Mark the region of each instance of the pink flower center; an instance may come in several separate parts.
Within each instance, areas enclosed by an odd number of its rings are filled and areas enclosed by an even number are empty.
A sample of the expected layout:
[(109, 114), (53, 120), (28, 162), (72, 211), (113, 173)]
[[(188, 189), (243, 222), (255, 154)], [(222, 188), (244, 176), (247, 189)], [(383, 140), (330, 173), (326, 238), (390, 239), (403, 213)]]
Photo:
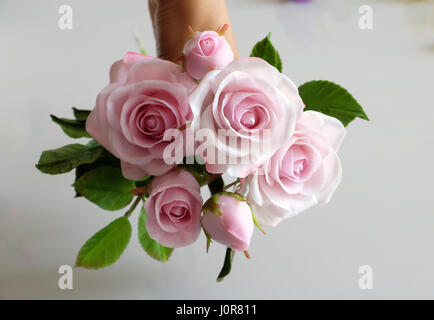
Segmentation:
[(176, 223), (188, 222), (190, 213), (188, 209), (182, 201), (178, 201), (176, 200), (171, 203), (163, 206), (162, 209), (164, 213), (169, 219), (171, 222)]
[(303, 171), (305, 163), (306, 160), (304, 159), (302, 160), (297, 160), (294, 164), (294, 172), (296, 175), (300, 175)]
[(204, 55), (208, 56), (212, 54), (215, 48), (215, 42), (213, 38), (209, 37), (202, 39), (199, 44), (201, 49), (204, 54)]
[(187, 213), (187, 209), (184, 207), (177, 206), (172, 208), (170, 214), (170, 218), (173, 220), (179, 220), (183, 218), (186, 214)]
[(139, 130), (148, 135), (150, 135), (156, 137), (160, 137), (164, 132), (165, 126), (164, 121), (160, 115), (150, 114), (149, 115), (149, 111), (145, 109), (139, 116), (137, 120), (138, 123), (137, 123)]
[(293, 145), (286, 153), (282, 160), (282, 166), (280, 172), (281, 177), (291, 179), (289, 180), (301, 182), (305, 180), (311, 171), (310, 160), (307, 153), (305, 151), (302, 146), (297, 145)]
[(254, 110), (249, 110), (243, 114), (240, 120), (241, 124), (245, 127), (249, 129), (250, 129), (254, 128), (258, 121), (258, 116), (257, 112), (253, 111)]
[(171, 110), (167, 107), (160, 104), (156, 104), (150, 103), (139, 106), (132, 114), (130, 120), (130, 126), (134, 126), (137, 131), (138, 135), (143, 135), (147, 137), (151, 137), (158, 140), (162, 138), (166, 129), (169, 128), (173, 128), (177, 126), (177, 122)]
[(148, 130), (154, 130), (157, 125), (157, 120), (156, 116), (149, 116), (151, 117), (147, 117), (145, 123), (145, 128)]
[(240, 91), (238, 92), (229, 92), (222, 94), (221, 99), (220, 97), (224, 116), (228, 121), (233, 129), (244, 134), (257, 133), (261, 134), (263, 130), (269, 126), (270, 122), (270, 115), (267, 109), (267, 102), (263, 94)]

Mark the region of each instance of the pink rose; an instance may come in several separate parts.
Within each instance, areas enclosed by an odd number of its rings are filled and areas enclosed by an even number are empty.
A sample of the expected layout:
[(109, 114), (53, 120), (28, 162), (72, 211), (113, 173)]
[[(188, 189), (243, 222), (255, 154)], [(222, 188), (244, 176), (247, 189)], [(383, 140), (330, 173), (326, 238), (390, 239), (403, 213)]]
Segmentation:
[(182, 73), (182, 68), (171, 62), (130, 52), (125, 55), (123, 59), (116, 62), (112, 65), (110, 72), (110, 84), (100, 92), (97, 98), (95, 107), (89, 116), (86, 123), (86, 131), (102, 145), (121, 160), (122, 171), (125, 177), (132, 180), (137, 180), (147, 175), (161, 175), (175, 166), (166, 164), (163, 158), (164, 148), (171, 142), (163, 140), (164, 132), (168, 129), (178, 129), (191, 120), (193, 115), (188, 101), (191, 90), (195, 87), (195, 83), (186, 73)]
[(297, 123), (295, 133), (263, 166), (246, 179), (249, 186), (248, 200), (254, 212), (262, 224), (276, 226), (281, 220), (292, 216), (311, 207), (324, 204), (330, 201), (331, 197), (341, 180), (342, 176), (340, 161), (336, 153), (342, 141), (346, 131), (341, 122), (336, 119), (315, 111), (306, 111)]
[[(235, 60), (222, 70), (209, 72), (201, 82), (191, 96), (190, 103), (195, 116), (194, 125), (196, 129), (207, 129), (208, 135), (205, 144), (207, 144), (206, 152), (198, 152), (205, 162), (207, 170), (211, 173), (225, 173), (235, 177), (244, 177), (261, 164), (283, 145), (294, 132), (296, 120), (301, 116), (304, 105), (293, 82), (275, 68), (262, 59), (250, 57)], [(224, 161), (220, 161), (216, 154), (220, 154)]]
[(152, 182), (149, 191), (149, 196), (145, 203), (144, 207), (147, 212), (148, 216), (146, 223), (146, 228), (151, 238), (165, 246), (175, 248), (188, 245), (195, 241), (198, 237), (201, 229), (200, 222), (202, 199), (200, 192), (200, 187), (193, 175), (184, 170), (167, 172), (164, 176), (155, 177)]
[(183, 52), (185, 59), (187, 72), (195, 79), (200, 80), (205, 76), (205, 74), (211, 70), (217, 69), (218, 70), (222, 69), (234, 59), (234, 55), (230, 46), (226, 41), (224, 36), (220, 36), (217, 32), (211, 31), (207, 31), (203, 32), (196, 32), (192, 38), (187, 41), (184, 47)]
[(245, 200), (241, 200), (239, 195), (227, 193), (217, 194), (210, 198), (204, 206), (202, 221), (202, 226), (211, 238), (220, 243), (235, 250), (243, 251), (248, 249), (253, 232), (254, 227), (251, 210), (248, 204)]

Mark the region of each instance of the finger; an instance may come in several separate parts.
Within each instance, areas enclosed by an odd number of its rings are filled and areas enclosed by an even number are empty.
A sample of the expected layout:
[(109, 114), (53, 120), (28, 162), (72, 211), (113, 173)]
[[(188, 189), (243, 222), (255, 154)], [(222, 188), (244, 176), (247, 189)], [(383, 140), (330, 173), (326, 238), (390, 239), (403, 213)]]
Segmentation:
[(156, 4), (154, 0), (149, 0), (148, 2), (148, 6), (151, 19), (153, 28), (154, 35), (156, 38), (156, 31), (155, 18), (156, 8)]

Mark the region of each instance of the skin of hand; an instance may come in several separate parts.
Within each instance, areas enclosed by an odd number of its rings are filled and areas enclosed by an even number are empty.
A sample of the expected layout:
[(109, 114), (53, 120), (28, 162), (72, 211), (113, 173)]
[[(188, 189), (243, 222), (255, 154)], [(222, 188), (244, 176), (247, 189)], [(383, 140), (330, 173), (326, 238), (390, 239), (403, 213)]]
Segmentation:
[(173, 61), (181, 55), (184, 45), (190, 34), (188, 27), (190, 25), (194, 31), (216, 30), (224, 24), (230, 25), (225, 34), (225, 38), (231, 46), (236, 59), (238, 55), (234, 34), (230, 22), (230, 20), (225, 0), (149, 0), (149, 10), (156, 40), (157, 54), (160, 58)]

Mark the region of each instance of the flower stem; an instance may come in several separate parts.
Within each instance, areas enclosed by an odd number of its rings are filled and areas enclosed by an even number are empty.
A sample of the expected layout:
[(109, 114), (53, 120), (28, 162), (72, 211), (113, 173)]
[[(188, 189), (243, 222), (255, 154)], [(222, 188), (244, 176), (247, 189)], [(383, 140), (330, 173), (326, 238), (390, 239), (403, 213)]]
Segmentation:
[(240, 180), (238, 179), (233, 182), (224, 187), (224, 191), (226, 191), (232, 187), (238, 184), (239, 182), (240, 184)]
[(125, 217), (129, 217), (133, 211), (134, 211), (138, 204), (139, 204), (140, 200), (142, 200), (143, 196), (143, 194), (139, 194), (131, 206), (128, 210), (124, 215)]

